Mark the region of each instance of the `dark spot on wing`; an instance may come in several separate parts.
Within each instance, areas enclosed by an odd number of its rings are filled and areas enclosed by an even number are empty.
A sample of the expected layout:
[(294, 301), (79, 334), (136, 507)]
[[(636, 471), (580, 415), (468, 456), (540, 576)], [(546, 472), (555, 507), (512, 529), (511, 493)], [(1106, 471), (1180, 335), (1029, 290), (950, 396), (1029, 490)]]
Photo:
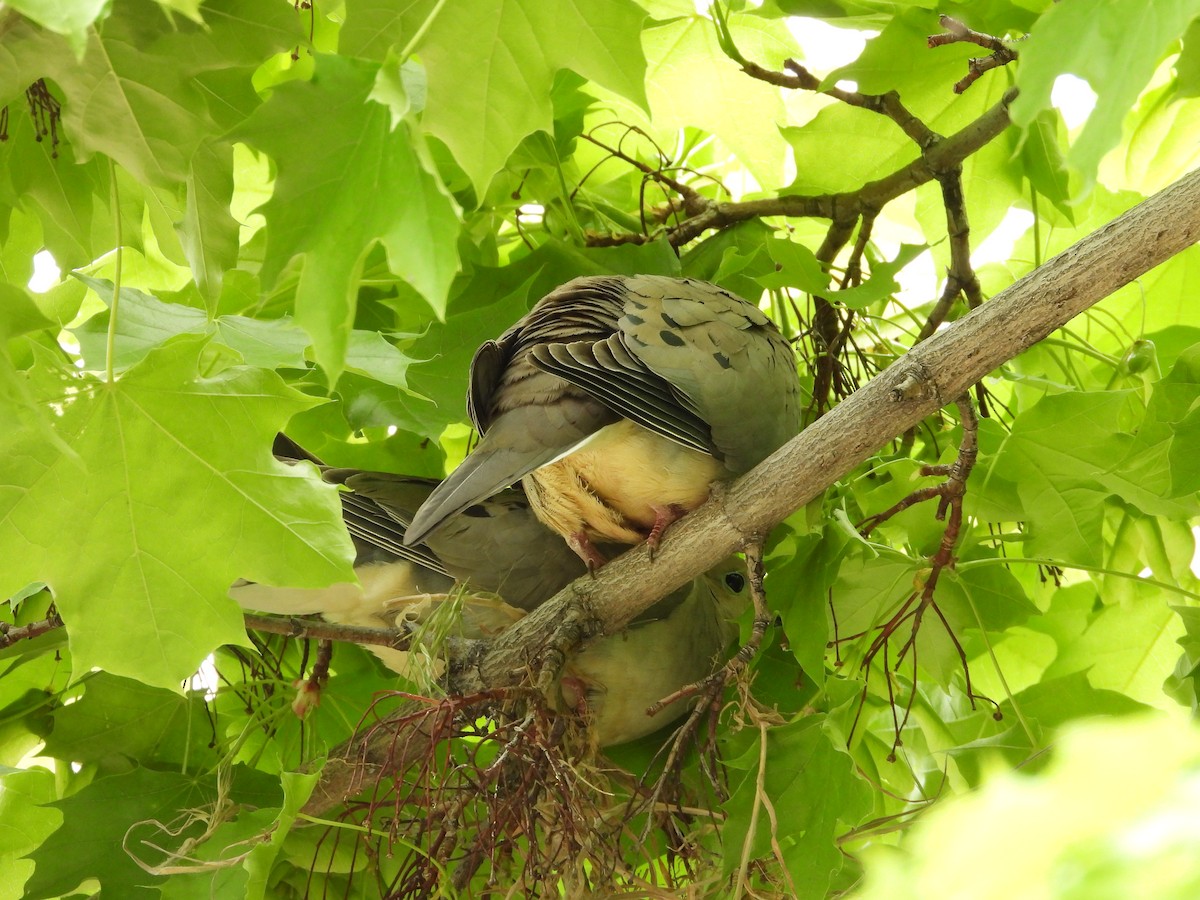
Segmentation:
[(728, 369), (732, 368), (730, 359), (722, 353), (718, 352), (714, 352), (713, 357), (723, 369)]
[(682, 347), (685, 343), (684, 339), (677, 333), (664, 329), (659, 332), (660, 338), (664, 344), (676, 347)]

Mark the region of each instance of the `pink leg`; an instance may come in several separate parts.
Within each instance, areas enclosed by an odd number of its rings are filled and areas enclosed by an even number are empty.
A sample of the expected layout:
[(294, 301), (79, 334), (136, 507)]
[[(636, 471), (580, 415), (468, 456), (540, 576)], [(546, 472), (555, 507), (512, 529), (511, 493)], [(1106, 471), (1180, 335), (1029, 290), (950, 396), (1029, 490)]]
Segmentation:
[(668, 526), (686, 514), (687, 510), (676, 504), (671, 504), (664, 506), (651, 506), (655, 514), (655, 521), (646, 540), (649, 547), (652, 559), (661, 541), (663, 533)]

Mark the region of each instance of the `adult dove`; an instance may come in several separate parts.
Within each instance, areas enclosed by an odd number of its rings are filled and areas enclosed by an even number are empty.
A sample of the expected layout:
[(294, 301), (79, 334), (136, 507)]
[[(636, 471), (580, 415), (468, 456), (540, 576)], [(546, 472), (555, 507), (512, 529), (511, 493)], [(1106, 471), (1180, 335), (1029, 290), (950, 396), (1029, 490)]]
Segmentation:
[(418, 510), (404, 540), (411, 545), (421, 541), (448, 518), (521, 479), (536, 516), (560, 534), (591, 569), (606, 562), (596, 542), (658, 544), (665, 526), (705, 501), (713, 481), (733, 478), (754, 466), (800, 430), (801, 422), (800, 388), (791, 346), (758, 308), (717, 286), (696, 280), (642, 275), (576, 278), (548, 295), (497, 340), (482, 344), (471, 363), (468, 413), (482, 436), (477, 447)]
[[(356, 549), (355, 572), (360, 582), (313, 589), (278, 587), (252, 583), (237, 584), (230, 594), (245, 608), (285, 615), (321, 614), (330, 622), (376, 627), (390, 626), (407, 605), (430, 595), (446, 595), (457, 583), (472, 591), (498, 595), (518, 615), (539, 605), (586, 570), (578, 558), (532, 515), (526, 498), (520, 490), (506, 490), (464, 510), (415, 547), (401, 541), (414, 513), (439, 484), (438, 480), (326, 466), (282, 434), (275, 440), (275, 456), (286, 462), (304, 460), (317, 464), (325, 481), (346, 487), (339, 495), (344, 521)], [(399, 652), (380, 648), (384, 662), (393, 668), (404, 658)], [(513, 620), (513, 613), (501, 614), (505, 625)]]

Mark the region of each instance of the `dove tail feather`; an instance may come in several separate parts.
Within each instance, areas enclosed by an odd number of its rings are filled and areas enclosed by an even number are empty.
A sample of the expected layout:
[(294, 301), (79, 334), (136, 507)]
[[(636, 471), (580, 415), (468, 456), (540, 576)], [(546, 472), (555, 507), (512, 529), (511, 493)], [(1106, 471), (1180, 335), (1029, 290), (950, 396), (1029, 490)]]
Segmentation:
[(405, 533), (404, 544), (410, 546), (424, 540), (428, 534), (453, 516), (520, 480), (525, 475), (552, 459), (553, 455), (549, 453), (533, 456), (525, 452), (480, 448), (473, 453), (435, 489), (417, 511)]

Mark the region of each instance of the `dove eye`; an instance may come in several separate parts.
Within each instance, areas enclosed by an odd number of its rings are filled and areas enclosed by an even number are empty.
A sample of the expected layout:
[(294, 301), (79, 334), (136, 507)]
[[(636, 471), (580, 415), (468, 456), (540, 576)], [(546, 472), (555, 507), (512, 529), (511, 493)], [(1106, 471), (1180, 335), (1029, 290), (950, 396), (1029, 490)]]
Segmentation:
[(732, 591), (736, 593), (741, 592), (745, 586), (746, 581), (745, 576), (737, 572), (729, 572), (724, 577), (724, 581), (727, 587)]

